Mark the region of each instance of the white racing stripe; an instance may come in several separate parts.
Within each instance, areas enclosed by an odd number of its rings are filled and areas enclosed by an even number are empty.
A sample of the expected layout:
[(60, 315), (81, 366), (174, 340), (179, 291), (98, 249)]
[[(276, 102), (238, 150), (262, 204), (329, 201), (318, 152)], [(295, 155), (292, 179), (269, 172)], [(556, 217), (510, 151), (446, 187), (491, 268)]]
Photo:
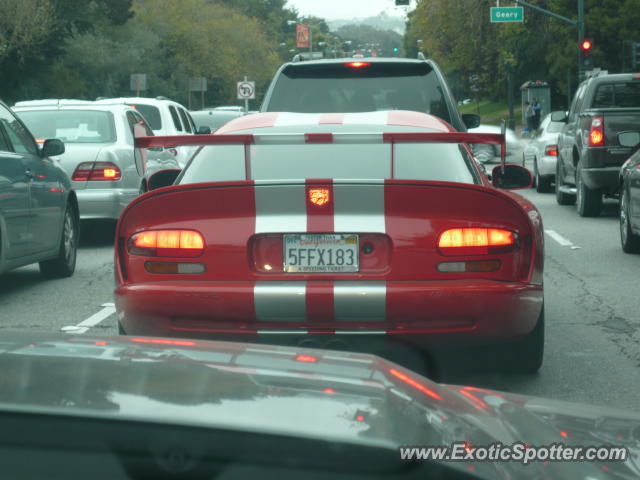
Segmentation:
[(388, 125), (388, 111), (377, 111), (375, 112), (350, 113), (344, 114), (343, 124), (358, 124), (375, 125)]
[(353, 185), (334, 183), (334, 231), (348, 233), (385, 233), (384, 195), (385, 187), (383, 182), (372, 185), (359, 185), (355, 188)]
[(337, 321), (347, 321), (380, 322), (384, 321), (386, 316), (386, 282), (382, 281), (368, 281), (364, 282), (340, 281), (334, 282), (334, 316)]
[(87, 332), (89, 328), (94, 327), (115, 313), (116, 309), (114, 303), (104, 303), (101, 310), (74, 326), (65, 326), (61, 328), (62, 332), (77, 334), (82, 334)]
[(553, 230), (545, 230), (545, 233), (559, 244), (562, 246), (573, 246), (574, 244), (569, 240), (559, 234)]
[(302, 281), (257, 281), (254, 287), (254, 304), (257, 320), (262, 321), (287, 322), (304, 322), (306, 319), (306, 282)]
[(307, 218), (305, 192), (305, 183), (272, 187), (258, 184), (254, 187), (256, 211), (256, 234), (276, 232), (293, 233), (307, 231)]
[(275, 127), (284, 126), (317, 125), (318, 125), (320, 121), (321, 114), (295, 113), (286, 112), (288, 113), (279, 113), (274, 124)]

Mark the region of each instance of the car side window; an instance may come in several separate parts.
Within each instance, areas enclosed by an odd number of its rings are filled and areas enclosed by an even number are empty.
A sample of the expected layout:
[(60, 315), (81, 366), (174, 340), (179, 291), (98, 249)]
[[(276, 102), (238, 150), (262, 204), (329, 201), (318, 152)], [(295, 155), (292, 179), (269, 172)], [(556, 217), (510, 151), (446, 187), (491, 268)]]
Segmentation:
[(179, 131), (183, 131), (183, 129), (177, 112), (174, 106), (169, 106), (170, 115), (171, 115), (175, 128)]
[(8, 150), (12, 150), (18, 153), (37, 155), (38, 154), (38, 150), (33, 139), (27, 130), (8, 109), (0, 106), (0, 122), (4, 128), (5, 131), (12, 148), (8, 148)]
[(189, 133), (193, 133), (193, 131), (190, 124), (185, 111), (181, 108), (178, 109), (178, 110), (184, 126), (186, 131)]
[(581, 105), (585, 90), (586, 90), (586, 84), (581, 85), (576, 93), (571, 106), (568, 122), (571, 123), (575, 121), (576, 117)]

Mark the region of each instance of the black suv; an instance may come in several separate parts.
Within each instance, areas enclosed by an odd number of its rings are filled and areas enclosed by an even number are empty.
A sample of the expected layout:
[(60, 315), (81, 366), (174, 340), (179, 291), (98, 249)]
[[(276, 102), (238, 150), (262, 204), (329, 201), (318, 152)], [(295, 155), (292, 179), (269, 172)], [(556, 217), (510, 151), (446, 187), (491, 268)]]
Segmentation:
[(338, 113), (367, 112), (381, 110), (410, 110), (432, 114), (446, 121), (459, 131), (477, 127), (480, 122), (479, 116), (471, 114), (461, 115), (444, 77), (435, 62), (426, 59), (378, 58), (348, 58), (312, 61), (294, 61), (281, 66), (271, 83), (261, 107), (261, 112)]
[(632, 130), (640, 130), (640, 76), (636, 74), (612, 74), (600, 73), (584, 81), (577, 90), (567, 116), (560, 112), (552, 112), (552, 120), (567, 122), (558, 138), (559, 155), (556, 169), (556, 199), (559, 204), (566, 205), (576, 203), (578, 212), (582, 217), (596, 216), (600, 214), (603, 196), (614, 196), (618, 194), (620, 167), (631, 154), (633, 149), (619, 144), (617, 133)]

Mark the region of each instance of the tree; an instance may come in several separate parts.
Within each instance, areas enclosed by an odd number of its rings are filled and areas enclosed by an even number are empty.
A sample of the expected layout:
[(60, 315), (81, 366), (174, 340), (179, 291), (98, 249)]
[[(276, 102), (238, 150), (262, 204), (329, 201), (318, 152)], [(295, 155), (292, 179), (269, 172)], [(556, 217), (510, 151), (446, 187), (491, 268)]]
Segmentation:
[(49, 0), (1, 0), (0, 5), (0, 64), (10, 57), (15, 61), (21, 63), (36, 51), (48, 38), (54, 22), (54, 12)]

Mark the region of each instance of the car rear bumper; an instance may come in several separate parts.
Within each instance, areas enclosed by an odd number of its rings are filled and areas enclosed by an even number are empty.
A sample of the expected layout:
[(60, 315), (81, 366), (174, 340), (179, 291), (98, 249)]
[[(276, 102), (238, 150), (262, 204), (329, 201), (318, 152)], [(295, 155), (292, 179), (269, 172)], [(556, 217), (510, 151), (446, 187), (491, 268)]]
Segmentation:
[(333, 295), (322, 296), (322, 289), (310, 282), (165, 282), (120, 285), (114, 293), (120, 323), (128, 334), (179, 337), (187, 337), (273, 343), (276, 337), (284, 338), (323, 335), (347, 338), (363, 337), (372, 338), (393, 336), (420, 345), (448, 343), (478, 343), (521, 338), (533, 330), (543, 307), (543, 286), (479, 280), (443, 281), (335, 282)]
[(604, 189), (612, 193), (618, 191), (620, 167), (618, 166), (612, 166), (614, 167), (590, 168), (582, 168), (582, 178), (585, 185), (590, 189)]
[(555, 177), (557, 160), (557, 156), (551, 156), (545, 155), (537, 160), (537, 165), (538, 171), (540, 176), (549, 177)]
[(127, 204), (137, 197), (139, 191), (131, 189), (124, 189), (111, 188), (107, 189), (84, 189), (76, 190), (76, 194), (78, 199), (81, 220), (98, 219), (118, 219), (120, 214)]

